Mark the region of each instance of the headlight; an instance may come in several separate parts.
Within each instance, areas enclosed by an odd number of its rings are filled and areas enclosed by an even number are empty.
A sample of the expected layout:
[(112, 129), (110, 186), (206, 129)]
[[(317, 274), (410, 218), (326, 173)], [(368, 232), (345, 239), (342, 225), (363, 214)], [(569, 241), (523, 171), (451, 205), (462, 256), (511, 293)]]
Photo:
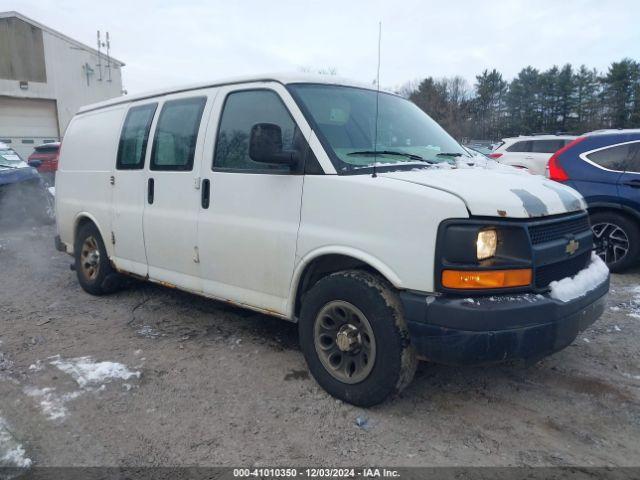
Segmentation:
[(476, 255), (478, 260), (482, 260), (493, 257), (496, 253), (497, 241), (497, 234), (496, 230), (491, 229), (489, 230), (483, 230), (478, 233), (476, 244)]

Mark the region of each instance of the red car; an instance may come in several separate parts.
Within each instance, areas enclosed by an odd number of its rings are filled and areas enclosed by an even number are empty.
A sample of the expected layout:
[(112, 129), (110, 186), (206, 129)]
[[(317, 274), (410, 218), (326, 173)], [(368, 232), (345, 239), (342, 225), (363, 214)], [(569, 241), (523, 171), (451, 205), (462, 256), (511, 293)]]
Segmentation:
[(55, 173), (58, 167), (58, 162), (61, 142), (53, 142), (51, 143), (46, 143), (35, 147), (34, 152), (28, 157), (28, 164), (33, 167), (35, 167), (42, 176), (49, 184), (53, 185), (55, 177)]

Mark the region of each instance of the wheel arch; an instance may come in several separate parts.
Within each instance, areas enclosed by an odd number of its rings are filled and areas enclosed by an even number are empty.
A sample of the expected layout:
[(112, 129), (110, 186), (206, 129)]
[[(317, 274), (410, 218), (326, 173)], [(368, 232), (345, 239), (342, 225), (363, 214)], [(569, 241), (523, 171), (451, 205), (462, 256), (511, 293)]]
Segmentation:
[(401, 286), (401, 280), (393, 270), (377, 258), (364, 252), (354, 249), (342, 247), (325, 247), (309, 253), (297, 265), (293, 276), (288, 309), (289, 318), (296, 321), (298, 316), (303, 295), (318, 281), (326, 276), (339, 271), (350, 269), (360, 269), (369, 271), (380, 276), (396, 287)]
[(622, 214), (628, 217), (633, 220), (640, 225), (640, 212), (630, 207), (623, 205), (615, 203), (601, 202), (596, 203), (590, 203), (588, 206), (588, 211), (590, 215), (598, 212), (609, 211), (613, 211), (617, 213)]
[(74, 219), (73, 228), (73, 241), (71, 247), (72, 251), (68, 253), (74, 253), (76, 239), (79, 229), (83, 226), (88, 223), (92, 223), (98, 230), (102, 238), (102, 240), (109, 256), (111, 257), (112, 253), (111, 248), (112, 247), (111, 242), (109, 242), (104, 230), (100, 225), (96, 218), (91, 214), (87, 212), (79, 212)]

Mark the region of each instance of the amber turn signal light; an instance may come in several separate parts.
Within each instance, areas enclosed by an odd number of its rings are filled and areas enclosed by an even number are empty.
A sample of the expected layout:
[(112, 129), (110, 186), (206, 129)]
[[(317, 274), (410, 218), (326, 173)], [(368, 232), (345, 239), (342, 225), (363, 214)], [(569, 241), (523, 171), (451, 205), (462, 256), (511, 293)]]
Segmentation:
[(532, 280), (532, 269), (513, 269), (511, 270), (462, 271), (454, 270), (444, 270), (442, 273), (442, 285), (447, 288), (454, 289), (494, 289), (525, 286), (530, 285)]

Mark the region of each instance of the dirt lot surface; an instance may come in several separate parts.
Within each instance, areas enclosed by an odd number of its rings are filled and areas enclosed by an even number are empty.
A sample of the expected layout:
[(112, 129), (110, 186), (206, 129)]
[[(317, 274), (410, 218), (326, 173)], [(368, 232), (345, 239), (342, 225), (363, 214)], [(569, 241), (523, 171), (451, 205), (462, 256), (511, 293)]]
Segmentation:
[(569, 347), (533, 366), (507, 365), (478, 368), (456, 368), (421, 364), (413, 384), (399, 397), (366, 411), (332, 399), (309, 377), (297, 341), (296, 325), (166, 288), (142, 283), (102, 299), (82, 292), (69, 266), (71, 258), (53, 250), (53, 227), (23, 226), (0, 228), (0, 457), (42, 466), (250, 465), (396, 465), (639, 465), (640, 454), (640, 271), (613, 277), (609, 305), (604, 316)]

